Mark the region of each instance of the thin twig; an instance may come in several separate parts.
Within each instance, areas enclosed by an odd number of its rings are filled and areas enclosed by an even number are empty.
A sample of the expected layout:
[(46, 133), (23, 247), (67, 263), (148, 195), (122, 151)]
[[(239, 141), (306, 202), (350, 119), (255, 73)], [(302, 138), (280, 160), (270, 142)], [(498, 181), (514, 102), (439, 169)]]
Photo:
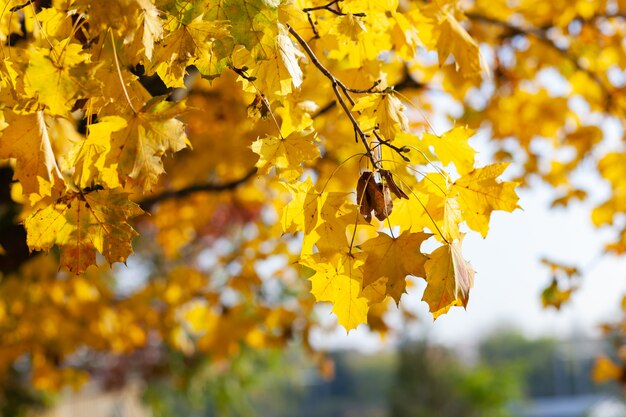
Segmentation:
[(379, 136), (377, 132), (374, 132), (375, 135), (380, 145), (383, 145), (391, 149), (397, 153), (405, 162), (411, 162), (410, 158), (403, 154), (406, 153), (410, 152), (410, 148), (406, 147), (407, 146), (398, 147), (390, 143), (389, 141), (385, 140)]
[[(340, 10), (333, 9), (332, 6), (341, 2), (343, 0), (334, 0), (325, 5), (301, 9), (307, 14), (313, 11), (325, 10), (339, 16), (343, 16), (348, 15)], [(366, 17), (366, 13), (360, 12), (358, 13), (352, 13), (353, 16), (362, 17)]]
[(341, 88), (345, 96), (350, 101), (350, 105), (354, 105), (354, 101), (347, 92), (351, 90), (335, 77), (330, 72), (319, 60), (306, 41), (287, 23), (286, 25), (290, 33), (298, 42), (302, 47), (313, 63), (320, 71), (323, 75), (331, 81), (333, 91), (341, 107), (350, 120), (357, 135), (359, 137), (374, 168), (379, 169), (379, 164), (374, 157), (372, 150), (367, 139), (368, 136), (363, 131), (359, 125), (351, 111), (348, 107), (344, 98), (339, 89)]
[[(334, 14), (338, 16), (344, 16), (348, 15), (340, 10), (337, 10), (331, 7), (336, 4), (337, 4), (343, 0), (333, 0), (325, 5), (307, 8), (301, 10), (306, 13), (308, 21), (314, 34), (314, 39), (319, 39), (320, 35), (315, 22), (313, 21), (312, 14), (313, 11), (319, 11), (324, 10)], [(354, 13), (351, 15), (358, 17), (365, 17), (367, 14), (360, 12), (358, 13)]]

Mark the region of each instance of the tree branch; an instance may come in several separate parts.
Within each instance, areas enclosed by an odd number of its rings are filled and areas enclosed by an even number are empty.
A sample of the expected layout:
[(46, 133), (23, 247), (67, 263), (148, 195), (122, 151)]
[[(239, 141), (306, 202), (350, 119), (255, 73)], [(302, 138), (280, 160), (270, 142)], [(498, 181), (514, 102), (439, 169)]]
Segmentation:
[(198, 192), (217, 192), (234, 190), (252, 178), (257, 173), (257, 169), (255, 166), (242, 177), (225, 183), (210, 183), (194, 185), (177, 190), (171, 191), (166, 191), (160, 194), (150, 197), (139, 202), (140, 207), (145, 211), (151, 210), (153, 206), (163, 201), (171, 199), (182, 198)]
[[(307, 8), (301, 10), (306, 13), (308, 21), (314, 33), (316, 39), (320, 38), (319, 31), (318, 33), (317, 27), (313, 20), (311, 12), (324, 10), (334, 14), (338, 16), (344, 16), (348, 15), (340, 10), (335, 10), (332, 6), (336, 5), (339, 9), (338, 3), (344, 0), (333, 0), (325, 5)], [(364, 13), (354, 13), (351, 15), (358, 17), (364, 17), (367, 15)]]
[[(421, 83), (412, 78), (407, 69), (405, 69), (403, 78), (395, 84), (392, 88), (395, 91), (401, 91), (409, 89), (413, 89), (433, 91), (437, 92), (441, 90), (432, 89), (426, 84)], [(323, 106), (313, 114), (310, 116), (314, 119), (324, 114), (333, 109), (336, 105), (336, 101), (331, 101)], [(379, 82), (376, 82), (373, 87), (367, 90), (361, 90), (349, 89), (348, 91), (357, 93), (361, 91), (362, 92), (367, 92), (376, 93), (375, 87), (379, 85)]]
[(351, 111), (348, 107), (344, 98), (339, 90), (341, 88), (345, 97), (346, 97), (352, 106), (355, 103), (349, 94), (350, 91), (359, 91), (348, 88), (344, 84), (331, 74), (329, 70), (323, 66), (306, 41), (287, 23), (286, 25), (291, 35), (295, 38), (305, 51), (313, 63), (320, 71), (323, 75), (331, 81), (332, 88), (337, 100), (345, 113), (350, 120), (352, 124), (356, 134), (361, 141), (371, 162), (373, 167), (379, 169), (379, 162), (375, 158), (367, 138), (368, 137), (363, 131), (359, 125)]

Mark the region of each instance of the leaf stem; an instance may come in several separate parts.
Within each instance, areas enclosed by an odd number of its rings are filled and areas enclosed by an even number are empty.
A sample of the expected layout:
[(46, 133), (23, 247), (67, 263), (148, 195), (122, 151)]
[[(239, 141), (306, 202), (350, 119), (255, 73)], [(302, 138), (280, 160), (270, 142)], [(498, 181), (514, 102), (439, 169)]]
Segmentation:
[(109, 30), (113, 52), (114, 57), (117, 71), (120, 82), (126, 99), (130, 107), (134, 114), (138, 114), (132, 103), (124, 82), (123, 76), (121, 72), (120, 64), (118, 58), (113, 32)]

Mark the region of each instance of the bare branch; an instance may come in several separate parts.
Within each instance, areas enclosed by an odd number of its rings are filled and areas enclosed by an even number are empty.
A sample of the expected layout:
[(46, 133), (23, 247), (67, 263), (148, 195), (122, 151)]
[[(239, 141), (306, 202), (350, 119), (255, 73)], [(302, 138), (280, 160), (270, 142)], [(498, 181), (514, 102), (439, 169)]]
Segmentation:
[[(333, 0), (325, 5), (307, 8), (301, 10), (307, 14), (307, 18), (312, 29), (314, 33), (316, 39), (320, 38), (319, 31), (318, 33), (317, 27), (313, 20), (311, 12), (324, 10), (329, 12), (338, 16), (345, 16), (348, 14), (343, 12), (339, 9), (338, 5), (342, 0)], [(361, 12), (359, 13), (354, 13), (351, 15), (358, 17), (364, 17), (367, 15)], [(337, 5), (338, 9), (333, 8), (334, 5)]]
[(302, 47), (313, 63), (320, 71), (323, 75), (331, 81), (332, 88), (338, 101), (344, 112), (350, 120), (357, 135), (360, 139), (364, 146), (367, 154), (374, 168), (379, 169), (379, 162), (375, 158), (367, 138), (368, 136), (363, 132), (351, 111), (348, 107), (344, 98), (339, 89), (341, 88), (345, 96), (353, 106), (355, 102), (347, 92), (352, 91), (330, 73), (330, 72), (319, 60), (306, 41), (288, 24), (286, 25), (290, 33), (298, 42)]

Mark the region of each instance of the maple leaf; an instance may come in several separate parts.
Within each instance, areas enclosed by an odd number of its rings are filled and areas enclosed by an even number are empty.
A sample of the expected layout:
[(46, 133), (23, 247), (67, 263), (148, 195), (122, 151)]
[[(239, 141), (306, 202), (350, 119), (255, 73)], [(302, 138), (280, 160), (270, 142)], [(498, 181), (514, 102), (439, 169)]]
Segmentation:
[(346, 13), (345, 15), (340, 17), (336, 28), (337, 32), (345, 36), (355, 42), (359, 40), (361, 34), (368, 31), (362, 20), (362, 17), (358, 16), (355, 16), (351, 13)]
[(420, 36), (426, 43), (430, 44), (434, 41), (436, 49), (438, 53), (440, 66), (444, 64), (447, 58), (450, 54), (454, 56), (456, 63), (456, 70), (460, 71), (463, 77), (470, 78), (479, 76), (484, 65), (478, 44), (472, 38), (457, 20), (457, 16), (463, 17), (462, 13), (458, 10), (458, 3), (450, 0), (444, 0), (444, 1), (432, 4), (426, 7), (422, 10), (425, 16), (434, 22), (432, 33), (427, 33), (425, 39), (421, 33)]
[(496, 179), (507, 169), (508, 163), (500, 163), (481, 168), (475, 169), (458, 179), (452, 186), (452, 191), (458, 193), (458, 202), (468, 226), (472, 229), (481, 233), (484, 238), (488, 233), (490, 216), (493, 210), (500, 210), (511, 212), (518, 207), (517, 202), (519, 198), (515, 191), (517, 184), (513, 182), (501, 182)]
[(296, 89), (301, 87), (303, 80), (303, 74), (298, 62), (299, 59), (304, 58), (304, 55), (290, 38), (287, 30), (283, 25), (279, 24), (279, 32), (277, 38), (277, 49), (283, 65), (288, 72), (291, 78), (291, 81)]
[(430, 254), (425, 266), (427, 285), (423, 295), (423, 300), (428, 303), (430, 311), (435, 319), (448, 311), (450, 307), (459, 305), (465, 307), (469, 299), (469, 292), (474, 283), (474, 271), (470, 264), (463, 259), (461, 251), (461, 242), (457, 240), (452, 243), (440, 247)]
[(86, 188), (93, 184), (107, 184), (111, 189), (120, 186), (116, 169), (105, 166), (106, 156), (111, 151), (111, 134), (126, 127), (126, 120), (118, 116), (107, 116), (102, 118), (96, 123), (88, 125), (88, 133), (86, 138), (80, 142), (75, 144), (70, 152), (67, 162), (67, 170), (74, 169), (73, 176), (75, 184), (82, 189)]
[(97, 190), (86, 193), (69, 193), (51, 204), (30, 214), (26, 219), (24, 224), (28, 234), (27, 242), (30, 250), (50, 250), (55, 244), (61, 248), (61, 264), (77, 275), (84, 272), (87, 267), (96, 263), (96, 250), (104, 255), (108, 262), (125, 262), (128, 256), (132, 253), (131, 240), (138, 233), (126, 222), (131, 218), (144, 213), (139, 207), (128, 199), (128, 194), (117, 190)]
[(408, 119), (404, 112), (405, 107), (400, 100), (393, 95), (384, 93), (386, 94), (373, 94), (365, 96), (357, 101), (352, 109), (355, 112), (362, 112), (359, 121), (363, 130), (379, 129), (384, 138), (390, 141), (394, 140), (397, 135), (408, 130)]
[(267, 136), (261, 139), (257, 139), (251, 146), (252, 151), (259, 155), (259, 159), (256, 165), (259, 169), (259, 173), (267, 173), (273, 166), (278, 176), (289, 180), (293, 180), (300, 176), (302, 172), (302, 162), (307, 162), (319, 157), (320, 153), (319, 149), (316, 144), (312, 141), (313, 137), (308, 137), (297, 134), (292, 134), (286, 138), (271, 136)]
[(445, 165), (453, 162), (459, 174), (464, 175), (473, 169), (475, 155), (476, 151), (468, 144), (468, 140), (474, 133), (472, 130), (465, 127), (456, 127), (440, 136), (427, 133), (424, 134), (422, 139), (427, 146), (432, 146), (439, 160)]
[(346, 228), (350, 225), (354, 225), (358, 223), (361, 218), (355, 205), (347, 201), (349, 193), (329, 192), (320, 194), (319, 203), (319, 215), (317, 224), (313, 231), (307, 235), (303, 241), (303, 254), (311, 244), (315, 244), (320, 253), (334, 253), (345, 251), (349, 246), (346, 234)]
[(345, 251), (349, 246), (346, 235), (346, 229), (350, 224), (358, 223), (360, 218), (356, 206), (346, 201), (349, 193), (329, 192), (317, 192), (310, 179), (310, 177), (304, 182), (294, 184), (282, 183), (292, 194), (292, 200), (283, 208), (281, 222), (283, 231), (287, 233), (294, 233), (299, 230), (305, 235), (302, 244), (302, 254), (312, 254), (314, 244), (320, 253), (329, 254)]
[(184, 87), (183, 79), (187, 67), (195, 63), (198, 59), (202, 60), (201, 68), (211, 64), (206, 63), (207, 56), (212, 54), (210, 48), (212, 44), (208, 40), (222, 39), (228, 36), (228, 23), (223, 21), (205, 21), (201, 15), (190, 22), (181, 24), (176, 30), (172, 31), (159, 43), (155, 52), (155, 69), (168, 86)]
[(230, 34), (236, 40), (238, 44), (244, 45), (247, 50), (251, 52), (254, 60), (259, 61), (269, 59), (272, 55), (274, 47), (274, 38), (277, 34), (277, 2), (271, 2), (263, 0), (224, 0), (221, 5), (220, 9), (223, 16), (230, 21), (231, 25)]
[(281, 182), (290, 192), (292, 196), (291, 201), (283, 208), (281, 222), (284, 233), (294, 233), (299, 230), (306, 234), (310, 233), (317, 226), (318, 212), (318, 195), (309, 176), (305, 181), (292, 184)]
[(597, 383), (604, 383), (613, 380), (617, 381), (624, 378), (625, 371), (617, 364), (611, 359), (604, 355), (600, 355), (596, 360), (594, 364), (592, 375), (593, 380)]
[[(33, 113), (21, 114), (6, 110), (4, 114), (8, 125), (1, 133), (0, 140), (0, 158), (16, 158), (15, 177), (22, 183), (23, 192), (27, 194), (35, 193), (50, 196), (50, 186), (58, 180), (62, 180), (62, 175), (57, 164), (48, 133), (43, 110)], [(47, 187), (43, 185), (41, 181), (48, 183)]]
[(163, 25), (159, 17), (159, 11), (154, 4), (151, 3), (150, 0), (137, 0), (138, 3), (142, 10), (143, 25), (142, 43), (145, 49), (146, 59), (151, 60), (155, 42), (163, 38)]
[(411, 275), (419, 277), (425, 277), (424, 264), (427, 258), (420, 252), (421, 243), (431, 235), (420, 231), (415, 233), (405, 232), (396, 238), (390, 236), (384, 233), (379, 233), (377, 237), (368, 240), (359, 247), (368, 255), (363, 268), (363, 282), (364, 292), (370, 285), (376, 285), (378, 280), (386, 279), (385, 294), (390, 296), (398, 303), (406, 288), (406, 276)]
[(270, 96), (287, 96), (293, 92), (293, 86), (297, 89), (301, 87), (303, 80), (303, 73), (298, 62), (305, 57), (290, 36), (283, 24), (278, 24), (278, 33), (275, 40), (272, 44), (265, 46), (262, 61), (251, 52), (241, 48), (233, 58), (237, 67), (249, 68), (247, 72), (248, 77), (241, 77), (244, 89), (250, 92), (262, 91)]
[(24, 91), (29, 95), (37, 98), (42, 104), (46, 105), (50, 114), (66, 116), (69, 114), (74, 102), (78, 98), (86, 97), (90, 90), (95, 89), (98, 82), (88, 77), (90, 69), (90, 55), (84, 52), (81, 45), (70, 43), (69, 38), (55, 44), (52, 49), (34, 48), (29, 51), (28, 66), (25, 73)]
[(336, 256), (330, 261), (317, 254), (304, 258), (300, 263), (314, 270), (315, 274), (309, 278), (312, 284), (311, 292), (318, 302), (330, 302), (334, 305), (332, 310), (337, 316), (340, 324), (348, 331), (355, 328), (360, 324), (367, 322), (368, 300), (360, 295), (361, 290), (362, 270), (364, 254), (353, 254), (343, 253)]
[(177, 152), (187, 147), (187, 143), (184, 124), (173, 117), (182, 114), (184, 108), (181, 104), (162, 101), (164, 97), (154, 97), (141, 111), (134, 113), (127, 122), (126, 126), (112, 133), (110, 151), (107, 155), (106, 166), (116, 166), (123, 184), (128, 177), (145, 190), (149, 190), (157, 181), (160, 174), (164, 172), (163, 164), (161, 159), (166, 152)]
[(437, 47), (439, 54), (439, 59), (440, 65), (444, 62), (448, 55), (452, 54), (455, 58), (457, 65), (457, 70), (461, 69), (463, 74), (468, 77), (473, 77), (481, 74), (482, 68), (481, 63), (482, 59), (478, 45), (450, 12), (445, 14), (445, 18), (439, 27), (440, 33), (437, 42)]

